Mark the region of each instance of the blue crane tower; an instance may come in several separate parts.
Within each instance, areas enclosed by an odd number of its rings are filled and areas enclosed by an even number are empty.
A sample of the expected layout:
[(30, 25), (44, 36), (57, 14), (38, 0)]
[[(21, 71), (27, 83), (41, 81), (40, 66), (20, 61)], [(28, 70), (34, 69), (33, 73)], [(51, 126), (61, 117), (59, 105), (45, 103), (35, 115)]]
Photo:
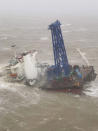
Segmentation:
[(53, 66), (54, 72), (57, 78), (58, 77), (62, 74), (63, 71), (64, 76), (68, 76), (70, 72), (70, 66), (69, 66), (66, 52), (64, 44), (64, 42), (60, 26), (61, 25), (59, 21), (57, 19), (57, 21), (53, 23), (50, 25), (49, 24), (49, 28), (51, 31), (52, 39), (53, 49), (54, 55), (54, 59), (55, 65)]

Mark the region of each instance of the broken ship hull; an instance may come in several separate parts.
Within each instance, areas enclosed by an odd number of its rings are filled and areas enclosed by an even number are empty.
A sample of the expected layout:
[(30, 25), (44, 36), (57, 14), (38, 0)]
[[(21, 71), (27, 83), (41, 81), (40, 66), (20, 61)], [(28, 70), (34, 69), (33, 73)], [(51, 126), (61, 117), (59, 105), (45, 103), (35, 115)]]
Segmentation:
[(54, 91), (65, 92), (69, 92), (77, 94), (81, 94), (81, 92), (82, 92), (84, 88), (83, 89), (84, 84), (88, 83), (87, 82), (95, 80), (96, 76), (96, 73), (94, 71), (93, 66), (82, 66), (81, 68), (80, 66), (80, 71), (82, 75), (82, 77), (80, 80), (78, 77), (74, 75), (67, 77), (62, 77), (58, 79), (55, 79), (47, 81), (47, 83), (42, 87), (40, 88), (50, 91)]

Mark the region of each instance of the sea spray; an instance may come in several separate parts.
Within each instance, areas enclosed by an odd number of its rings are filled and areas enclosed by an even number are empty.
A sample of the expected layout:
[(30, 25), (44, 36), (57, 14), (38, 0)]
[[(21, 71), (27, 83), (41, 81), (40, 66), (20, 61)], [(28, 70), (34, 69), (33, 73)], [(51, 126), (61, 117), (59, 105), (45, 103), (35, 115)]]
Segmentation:
[(84, 52), (81, 52), (79, 48), (77, 48), (77, 52), (78, 51), (82, 58), (85, 62), (88, 67), (90, 65), (88, 59), (86, 57)]
[(29, 80), (37, 79), (38, 72), (37, 71), (37, 67), (36, 56), (37, 52), (34, 52), (33, 55), (29, 54), (28, 53), (25, 57), (24, 55), (24, 70), (26, 79), (31, 79)]

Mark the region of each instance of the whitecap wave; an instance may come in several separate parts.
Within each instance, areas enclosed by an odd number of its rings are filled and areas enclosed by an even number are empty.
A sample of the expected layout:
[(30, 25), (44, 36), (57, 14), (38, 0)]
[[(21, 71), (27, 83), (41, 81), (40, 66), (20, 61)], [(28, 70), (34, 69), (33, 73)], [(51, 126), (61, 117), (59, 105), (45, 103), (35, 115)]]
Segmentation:
[(0, 40), (7, 40), (9, 38), (5, 36), (6, 37), (1, 37)]
[(75, 41), (81, 42), (85, 42), (87, 40), (83, 39), (79, 39), (81, 40), (77, 40)]
[[(12, 107), (15, 108), (19, 108), (17, 107), (22, 106), (27, 107), (33, 104), (38, 104), (39, 100), (40, 102), (40, 96), (39, 91), (40, 90), (36, 89), (27, 88), (26, 85), (22, 84), (14, 83), (8, 83), (2, 80), (2, 82), (0, 79), (0, 92), (3, 91), (3, 92), (7, 92), (5, 97), (5, 93), (3, 94), (2, 95), (3, 99), (1, 100), (0, 101), (0, 105), (6, 101), (6, 96), (10, 97), (9, 98), (7, 101), (7, 103), (12, 104), (13, 104), (13, 100), (16, 100), (17, 97), (17, 101), (15, 102), (16, 104)], [(14, 94), (15, 98), (13, 96)], [(10, 108), (10, 107), (8, 104), (9, 108)], [(10, 101), (11, 99), (11, 103)]]
[(89, 96), (98, 97), (98, 83), (92, 82), (88, 85), (90, 87), (86, 89), (84, 93)]
[(2, 51), (6, 51), (11, 50), (11, 48), (1, 48)]
[(80, 28), (75, 31), (84, 32), (89, 30), (86, 28)]
[(0, 79), (0, 90), (9, 90), (13, 92), (16, 92), (17, 91), (15, 87), (14, 89), (14, 84), (10, 83), (8, 83), (2, 80), (2, 82)]
[(40, 40), (46, 41), (47, 39), (48, 41), (48, 37), (41, 37)]
[(65, 30), (64, 29), (63, 33), (69, 33), (73, 31)]
[(66, 24), (66, 26), (71, 26), (73, 24)]
[[(0, 93), (2, 93), (2, 97), (0, 97), (0, 102), (1, 106), (3, 101), (4, 103), (6, 100), (7, 95), (9, 98), (7, 101), (7, 103), (11, 103), (7, 106), (9, 106), (9, 110), (10, 108), (10, 104), (13, 104), (12, 98), (13, 100), (16, 99), (17, 97), (16, 105), (12, 108), (16, 108), (20, 106), (27, 106), (25, 107), (29, 106), (33, 104), (37, 104), (40, 100), (40, 96), (39, 89), (36, 88), (32, 88), (32, 89), (28, 87), (22, 83), (14, 82), (15, 83), (7, 82), (5, 81), (5, 77), (4, 76), (0, 77)], [(5, 66), (3, 65), (1, 65), (0, 69), (2, 72), (2, 68)], [(13, 95), (15, 96), (16, 98), (14, 98)], [(6, 95), (5, 97), (5, 93), (6, 91)], [(3, 90), (3, 94), (2, 92)], [(2, 110), (1, 108), (0, 110)], [(4, 99), (1, 99), (2, 98)], [(10, 101), (11, 99), (11, 102)]]

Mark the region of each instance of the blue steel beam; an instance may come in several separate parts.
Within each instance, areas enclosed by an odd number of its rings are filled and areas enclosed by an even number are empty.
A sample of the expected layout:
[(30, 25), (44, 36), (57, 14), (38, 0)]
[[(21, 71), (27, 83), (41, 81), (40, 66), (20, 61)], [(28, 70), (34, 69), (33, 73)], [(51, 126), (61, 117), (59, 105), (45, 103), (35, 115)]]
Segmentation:
[(60, 76), (63, 71), (64, 73), (65, 74), (63, 75), (68, 76), (70, 72), (70, 68), (68, 62), (67, 56), (64, 44), (64, 42), (60, 26), (61, 25), (59, 21), (57, 19), (57, 21), (53, 23), (50, 25), (49, 26), (50, 31), (51, 29), (52, 40), (53, 46), (54, 58), (55, 66), (56, 76)]

